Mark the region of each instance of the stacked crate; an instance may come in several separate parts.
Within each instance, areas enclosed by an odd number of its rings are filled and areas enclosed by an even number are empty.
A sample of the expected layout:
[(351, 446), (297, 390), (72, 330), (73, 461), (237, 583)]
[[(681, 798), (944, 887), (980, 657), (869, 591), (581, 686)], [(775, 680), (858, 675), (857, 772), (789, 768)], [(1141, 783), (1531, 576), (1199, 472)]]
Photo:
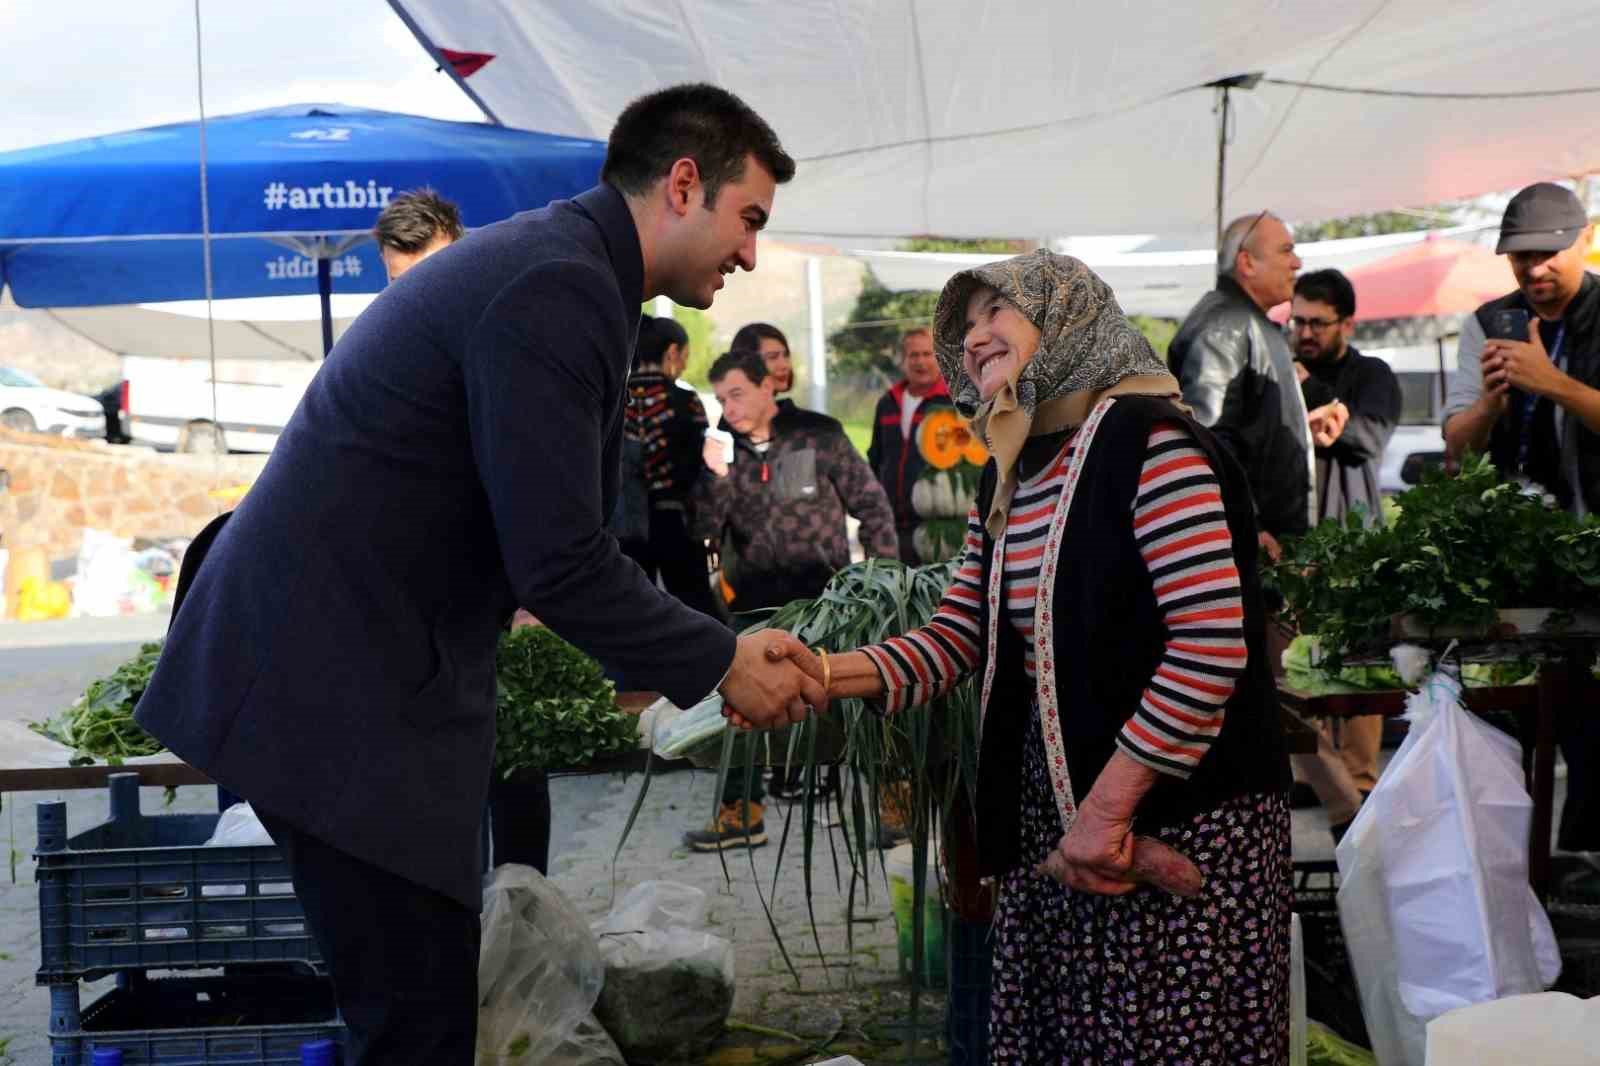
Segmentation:
[[(69, 838), (63, 802), (40, 804), (37, 810), (41, 963), (36, 982), (50, 989), (52, 1066), (90, 1066), (96, 1051), (122, 1050), (124, 1066), (159, 1063), (299, 1064), (301, 1045), (329, 1038), (342, 1047), (345, 1032), (283, 859), (275, 846), (206, 846), (220, 816), (213, 814), (141, 814), (137, 774), (120, 774), (109, 777), (110, 818)], [(80, 982), (115, 975), (116, 987), (88, 1006), (82, 1006)], [(182, 972), (222, 969), (222, 976)], [(151, 976), (151, 971), (179, 971), (177, 976)]]

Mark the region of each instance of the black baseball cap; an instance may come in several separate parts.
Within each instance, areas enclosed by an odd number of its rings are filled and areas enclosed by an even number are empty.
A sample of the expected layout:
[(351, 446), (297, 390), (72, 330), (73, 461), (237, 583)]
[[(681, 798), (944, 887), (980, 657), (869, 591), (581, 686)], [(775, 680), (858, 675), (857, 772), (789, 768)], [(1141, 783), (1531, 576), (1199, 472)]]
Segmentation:
[(1589, 221), (1581, 202), (1571, 190), (1553, 183), (1541, 182), (1522, 189), (1509, 202), (1503, 216), (1496, 254), (1527, 251), (1559, 252), (1571, 246)]

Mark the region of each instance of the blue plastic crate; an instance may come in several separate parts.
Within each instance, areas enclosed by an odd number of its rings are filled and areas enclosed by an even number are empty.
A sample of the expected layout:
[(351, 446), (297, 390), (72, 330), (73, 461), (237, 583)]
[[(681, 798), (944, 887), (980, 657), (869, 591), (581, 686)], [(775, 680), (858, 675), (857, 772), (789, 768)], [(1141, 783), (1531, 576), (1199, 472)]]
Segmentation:
[(39, 886), (41, 964), (36, 976), (39, 985), (88, 980), (125, 970), (229, 967), (256, 962), (297, 963), (314, 972), (323, 969), (320, 956), (293, 890), (287, 865), (276, 846), (205, 847), (219, 819), (215, 814), (144, 815), (139, 810), (138, 777), (118, 774), (109, 778), (111, 819), (68, 838), (62, 802), (38, 805), (37, 879)]
[[(103, 996), (78, 1016), (66, 1002), (56, 1004), (51, 1025), (52, 1066), (90, 1066), (96, 1050), (115, 1049), (122, 1051), (124, 1066), (210, 1066), (217, 1063), (232, 1066), (298, 1066), (302, 1044), (323, 1039), (333, 1039), (341, 1059), (347, 1033), (336, 1012), (331, 985), (325, 978), (264, 974), (244, 977), (181, 977), (133, 980)], [(55, 988), (52, 994), (64, 1001), (67, 988)]]

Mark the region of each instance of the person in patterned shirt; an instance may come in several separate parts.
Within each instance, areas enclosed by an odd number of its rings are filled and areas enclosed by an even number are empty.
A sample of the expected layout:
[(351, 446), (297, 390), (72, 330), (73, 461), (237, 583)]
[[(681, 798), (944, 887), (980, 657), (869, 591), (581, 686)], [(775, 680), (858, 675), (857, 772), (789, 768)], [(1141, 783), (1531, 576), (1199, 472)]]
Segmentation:
[[(693, 535), (720, 542), (724, 582), (731, 588), (735, 630), (743, 628), (751, 612), (817, 596), (830, 578), (850, 562), (846, 515), (858, 518), (861, 548), (868, 557), (898, 559), (898, 541), (889, 500), (837, 420), (796, 406), (780, 410), (774, 395), (775, 382), (759, 352), (746, 349), (727, 352), (714, 363), (708, 375), (735, 441), (735, 460), (730, 464), (708, 450), (706, 468), (692, 495)], [(729, 775), (720, 814), (712, 826), (687, 833), (685, 842), (700, 851), (765, 844), (763, 792), (759, 778), (746, 798), (741, 775)]]
[(973, 821), (978, 870), (998, 883), (993, 938), (991, 1063), (1267, 1064), (1288, 1061), (1290, 887), (1289, 776), (1269, 663), (1256, 565), (1257, 529), (1246, 475), (1222, 444), (1179, 403), (1179, 383), (1123, 315), (1107, 285), (1079, 261), (1042, 251), (956, 274), (941, 295), (935, 321), (936, 347), (956, 403), (991, 447), (959, 570), (934, 617), (917, 631), (829, 659), (829, 697), (880, 701), (885, 714), (928, 702), (970, 675), (978, 678), (981, 749)]
[(701, 471), (701, 454), (708, 418), (696, 392), (678, 385), (676, 379), (686, 359), (689, 338), (683, 327), (671, 318), (643, 316), (635, 351), (634, 366), (629, 378), (629, 403), (625, 415), (625, 436), (640, 447), (640, 475), (647, 498), (646, 537), (621, 539), (622, 548), (653, 579), (659, 579), (668, 592), (685, 604), (713, 617), (720, 617), (711, 593), (704, 542), (690, 536), (687, 517), (687, 499)]

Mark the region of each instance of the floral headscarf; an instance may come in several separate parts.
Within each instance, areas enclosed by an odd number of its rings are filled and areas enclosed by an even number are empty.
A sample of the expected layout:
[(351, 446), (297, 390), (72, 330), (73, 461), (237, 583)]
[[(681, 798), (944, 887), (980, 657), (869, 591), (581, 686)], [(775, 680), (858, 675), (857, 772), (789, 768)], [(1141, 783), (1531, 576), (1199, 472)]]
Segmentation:
[[(1140, 332), (1125, 318), (1110, 287), (1081, 261), (1042, 250), (959, 272), (946, 284), (936, 308), (933, 331), (937, 356), (959, 412), (971, 419), (999, 465), (1000, 487), (985, 525), (998, 537), (1016, 484), (1015, 463), (1026, 437), (1076, 427), (1103, 395), (1127, 393), (1180, 397), (1179, 384)], [(967, 305), (974, 290), (992, 287), (1041, 331), (1037, 352), (985, 402), (977, 384), (967, 375), (963, 354)]]

